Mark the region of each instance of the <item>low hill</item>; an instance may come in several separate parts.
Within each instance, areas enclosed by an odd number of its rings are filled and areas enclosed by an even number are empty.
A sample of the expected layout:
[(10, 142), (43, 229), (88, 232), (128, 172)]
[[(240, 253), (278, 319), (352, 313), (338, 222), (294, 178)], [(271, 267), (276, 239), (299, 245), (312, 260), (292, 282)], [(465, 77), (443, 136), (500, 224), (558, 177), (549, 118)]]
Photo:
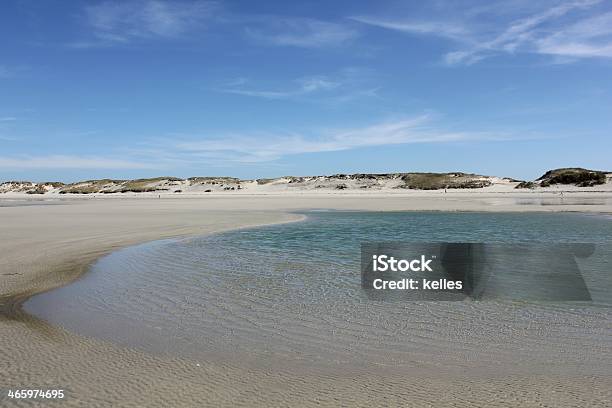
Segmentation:
[(231, 177), (193, 177), (186, 179), (171, 177), (160, 177), (145, 179), (127, 180), (105, 179), (82, 181), (68, 184), (56, 183), (37, 183), (25, 181), (0, 183), (0, 193), (12, 192), (16, 193), (39, 194), (53, 193), (58, 194), (94, 194), (171, 192), (176, 193), (187, 192), (198, 193), (245, 190), (256, 191), (309, 191), (368, 189), (374, 190), (401, 189), (426, 190), (480, 188), (491, 186), (496, 183), (507, 182), (500, 178), (457, 172), (452, 173), (427, 173), (341, 174), (318, 176), (288, 176), (270, 179), (242, 180)]
[(555, 185), (564, 185), (580, 187), (591, 187), (606, 184), (609, 180), (611, 174), (603, 171), (599, 171), (580, 168), (560, 168), (558, 169), (550, 170), (533, 182), (523, 182), (518, 184), (516, 188), (524, 188), (549, 187)]
[(513, 179), (459, 172), (441, 173), (373, 173), (340, 174), (316, 176), (289, 176), (266, 179), (243, 180), (232, 177), (193, 177), (185, 179), (173, 177), (161, 177), (130, 180), (105, 179), (89, 180), (66, 184), (55, 182), (38, 183), (27, 181), (12, 181), (0, 183), (0, 193), (61, 195), (118, 194), (132, 193), (175, 194), (185, 193), (198, 194), (234, 191), (257, 193), (304, 192), (347, 191), (436, 190), (454, 190), (511, 191), (516, 188), (520, 189), (557, 190), (561, 188), (581, 188), (586, 190), (612, 185), (609, 173), (578, 168), (564, 168), (549, 171), (535, 181), (521, 181)]

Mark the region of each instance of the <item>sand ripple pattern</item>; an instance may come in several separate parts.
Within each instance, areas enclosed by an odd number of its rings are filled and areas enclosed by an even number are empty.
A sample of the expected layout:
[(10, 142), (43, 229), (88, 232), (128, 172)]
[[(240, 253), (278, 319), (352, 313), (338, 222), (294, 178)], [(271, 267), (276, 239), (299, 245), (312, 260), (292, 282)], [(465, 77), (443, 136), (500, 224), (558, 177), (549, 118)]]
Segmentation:
[(513, 242), (534, 240), (568, 242), (607, 242), (612, 236), (612, 221), (600, 217), (569, 214), (351, 213), (311, 213), (306, 222), (241, 230), (198, 239), (158, 241), (121, 250), (100, 260), (88, 274), (74, 284), (33, 298), (25, 307), (36, 315), (78, 333), (154, 352), (241, 366), (276, 367), (319, 376), (395, 371), (437, 375), (443, 373), (465, 375), (495, 373), (542, 375), (565, 373), (574, 376), (608, 376), (612, 368), (612, 311), (609, 304), (611, 274), (589, 277), (588, 284), (597, 294), (595, 303), (535, 303), (506, 301), (466, 302), (377, 302), (369, 300), (360, 290), (359, 243), (363, 241), (440, 241)]

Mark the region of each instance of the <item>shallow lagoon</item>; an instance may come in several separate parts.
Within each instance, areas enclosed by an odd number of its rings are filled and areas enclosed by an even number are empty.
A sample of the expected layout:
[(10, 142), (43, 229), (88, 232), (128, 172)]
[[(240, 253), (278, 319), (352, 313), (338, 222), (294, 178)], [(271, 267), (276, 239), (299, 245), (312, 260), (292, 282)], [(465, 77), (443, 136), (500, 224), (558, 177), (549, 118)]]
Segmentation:
[(366, 241), (451, 242), (591, 242), (606, 245), (612, 237), (612, 220), (603, 216), (562, 213), (461, 213), (421, 212), (382, 213), (372, 212), (310, 212), (304, 222), (239, 230), (206, 237), (159, 241), (120, 250), (99, 260), (85, 276), (71, 285), (34, 297), (24, 305), (29, 312), (75, 332), (154, 352), (225, 363), (267, 365), (322, 370), (420, 369), (436, 373), (444, 371), (461, 373), (467, 370), (541, 373), (606, 374), (612, 366), (612, 322), (610, 265), (605, 258), (598, 269), (583, 275), (594, 302), (520, 302), (508, 300), (447, 302), (390, 302), (369, 300), (360, 288), (360, 243)]

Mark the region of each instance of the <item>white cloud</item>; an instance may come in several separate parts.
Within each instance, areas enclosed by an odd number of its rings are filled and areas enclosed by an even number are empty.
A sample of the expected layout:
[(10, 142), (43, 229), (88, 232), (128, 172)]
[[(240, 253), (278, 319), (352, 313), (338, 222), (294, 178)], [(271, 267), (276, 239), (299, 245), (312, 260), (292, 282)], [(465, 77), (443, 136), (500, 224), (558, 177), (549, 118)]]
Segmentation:
[(539, 39), (535, 43), (539, 52), (549, 54), (571, 57), (612, 57), (612, 12), (608, 12), (600, 15), (582, 20), (566, 28)]
[(452, 65), (462, 63), (470, 65), (486, 58), (485, 55), (480, 54), (472, 51), (454, 51), (448, 53), (444, 56), (444, 60), (446, 64)]
[(575, 10), (580, 9), (588, 8), (600, 2), (600, 0), (579, 0), (581, 1), (565, 2), (542, 11), (521, 19), (512, 21), (506, 29), (492, 39), (479, 42), (476, 46), (466, 51), (450, 53), (446, 58), (447, 62), (456, 63), (461, 62), (472, 63), (477, 61), (486, 57), (487, 53), (506, 52), (511, 54), (520, 50), (530, 52), (542, 52), (542, 48), (537, 46), (537, 42), (541, 41), (542, 35), (553, 28), (551, 26), (541, 27), (546, 24), (554, 24), (560, 18)]
[(229, 82), (215, 90), (221, 92), (245, 96), (276, 100), (307, 100), (321, 102), (332, 102), (337, 104), (349, 102), (361, 98), (377, 96), (378, 88), (371, 85), (377, 76), (372, 70), (355, 67), (349, 67), (329, 75), (317, 75), (298, 78), (286, 83), (273, 87), (254, 84), (246, 78), (238, 78)]
[(334, 47), (342, 45), (354, 39), (358, 36), (358, 32), (354, 29), (344, 24), (327, 22), (319, 20), (303, 18), (278, 18), (276, 17), (259, 19), (260, 26), (251, 27), (247, 27), (246, 32), (248, 36), (257, 41), (266, 44), (281, 46), (290, 46), (308, 48)]
[(155, 38), (176, 38), (199, 26), (214, 13), (217, 7), (215, 2), (195, 0), (184, 1), (146, 0), (128, 0), (126, 1), (110, 1), (85, 7), (84, 12), (85, 21), (93, 31), (94, 40), (83, 41), (72, 44), (72, 46), (82, 48), (120, 43), (127, 43), (131, 41)]
[[(507, 7), (507, 2), (488, 5), (486, 10), (482, 9), (464, 12), (463, 20), (443, 21), (388, 19), (372, 17), (352, 17), (353, 20), (374, 26), (413, 34), (443, 37), (451, 40), (459, 46), (444, 56), (444, 60), (449, 64), (473, 64), (490, 56), (501, 54), (530, 53), (552, 55), (559, 57), (577, 58), (592, 57), (612, 57), (612, 13), (598, 14), (594, 11), (589, 17), (584, 14), (601, 3), (601, 0), (577, 0), (573, 1), (558, 1), (535, 4), (540, 9), (534, 10), (532, 4), (527, 8), (529, 12), (526, 16), (524, 7)], [(488, 24), (487, 18), (494, 14), (496, 18)]]
[(244, 79), (240, 81), (232, 81), (231, 86), (219, 90), (222, 92), (246, 96), (259, 97), (267, 99), (289, 99), (319, 92), (332, 90), (342, 85), (339, 81), (323, 76), (314, 76), (310, 77), (305, 77), (295, 80), (293, 88), (281, 90), (260, 90), (248, 88), (248, 81)]
[(118, 44), (124, 44), (139, 40), (158, 39), (174, 39), (183, 37), (186, 33), (195, 31), (211, 21), (215, 17), (217, 22), (244, 27), (244, 31), (248, 37), (261, 44), (310, 48), (334, 47), (344, 45), (358, 36), (358, 30), (344, 23), (324, 21), (310, 18), (250, 15), (246, 16), (224, 12), (219, 3), (213, 0), (113, 0), (83, 7), (83, 20), (91, 31), (91, 36), (69, 44), (73, 48), (84, 48), (103, 47)]
[(102, 47), (141, 40), (156, 39), (171, 39), (182, 38), (186, 33), (196, 31), (212, 21), (242, 27), (247, 36), (260, 44), (309, 48), (334, 47), (344, 45), (358, 36), (358, 30), (345, 23), (323, 21), (311, 18), (232, 14), (223, 9), (218, 1), (211, 0), (112, 0), (84, 7), (82, 17), (85, 23), (91, 31), (91, 36), (67, 45), (73, 48), (85, 48)]
[(449, 22), (397, 20), (363, 16), (354, 16), (349, 19), (365, 24), (382, 28), (416, 34), (426, 34), (444, 37), (459, 41), (465, 41), (469, 35), (469, 31), (467, 31), (465, 27)]
[(15, 121), (18, 119), (15, 117), (0, 117), (0, 122), (10, 122)]
[(150, 164), (138, 162), (94, 156), (48, 155), (50, 156), (33, 156), (5, 157), (0, 156), (0, 169), (22, 170), (29, 169), (134, 169), (155, 168)]
[(180, 154), (230, 162), (248, 163), (272, 161), (286, 156), (298, 154), (340, 151), (366, 147), (383, 146), (416, 143), (437, 143), (481, 139), (500, 139), (497, 136), (471, 132), (454, 132), (440, 131), (428, 126), (431, 118), (426, 115), (417, 117), (378, 123), (367, 127), (321, 131), (314, 135), (308, 135), (300, 133), (265, 133), (241, 135), (237, 134), (232, 134), (219, 138), (186, 141), (177, 143), (174, 147)]
[(294, 155), (341, 151), (380, 146), (390, 146), (420, 143), (441, 143), (476, 140), (508, 140), (506, 135), (478, 132), (448, 131), (440, 127), (429, 114), (414, 117), (383, 121), (362, 127), (326, 129), (306, 132), (292, 132), (288, 131), (247, 133), (232, 133), (219, 136), (200, 136), (174, 135), (170, 138), (150, 140), (149, 142), (135, 146), (126, 146), (112, 156), (68, 155), (64, 154), (0, 156), (0, 169), (17, 170), (42, 169), (166, 169), (200, 165), (204, 160), (208, 165), (223, 166), (268, 163)]

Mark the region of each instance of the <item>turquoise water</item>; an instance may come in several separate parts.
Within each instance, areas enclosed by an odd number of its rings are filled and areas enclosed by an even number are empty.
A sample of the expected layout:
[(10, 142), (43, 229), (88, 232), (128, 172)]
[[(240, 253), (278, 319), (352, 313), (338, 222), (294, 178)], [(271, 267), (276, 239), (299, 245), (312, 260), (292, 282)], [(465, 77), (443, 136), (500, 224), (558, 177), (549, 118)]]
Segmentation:
[(309, 212), (307, 221), (241, 230), (191, 239), (158, 241), (121, 250), (99, 260), (85, 276), (73, 284), (35, 297), (26, 304), (27, 311), (79, 333), (155, 352), (241, 364), (289, 364), (293, 366), (336, 367), (353, 370), (366, 366), (420, 367), (453, 370), (502, 368), (509, 371), (567, 370), (582, 374), (609, 372), (612, 362), (609, 351), (612, 344), (610, 298), (612, 283), (608, 254), (594, 253), (595, 267), (583, 276), (593, 296), (593, 303), (492, 301), (482, 302), (379, 302), (368, 299), (360, 288), (360, 243), (373, 241), (526, 243), (533, 242), (592, 242), (603, 248), (612, 241), (612, 218), (597, 215), (537, 213), (441, 213)]

